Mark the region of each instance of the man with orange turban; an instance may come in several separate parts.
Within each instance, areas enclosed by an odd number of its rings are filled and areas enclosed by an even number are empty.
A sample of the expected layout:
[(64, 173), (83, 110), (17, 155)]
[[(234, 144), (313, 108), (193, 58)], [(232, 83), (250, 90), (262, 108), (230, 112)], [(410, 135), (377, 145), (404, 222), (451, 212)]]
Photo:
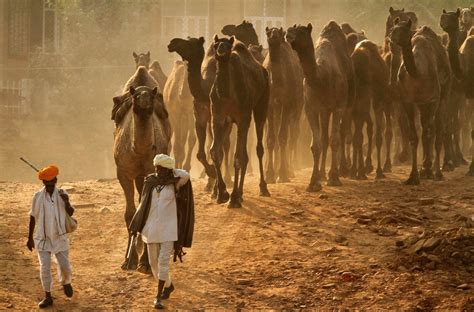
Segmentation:
[(58, 167), (51, 165), (44, 168), (38, 172), (38, 178), (43, 181), (44, 187), (34, 195), (30, 216), (29, 232), (27, 246), (30, 251), (37, 249), (40, 266), (40, 276), (43, 288), (45, 292), (45, 298), (38, 304), (40, 308), (45, 308), (53, 304), (51, 293), (53, 282), (51, 271), (51, 254), (55, 255), (58, 265), (58, 275), (67, 297), (72, 297), (73, 293), (73, 289), (71, 285), (72, 270), (69, 261), (69, 243), (65, 225), (66, 212), (70, 217), (75, 212), (69, 201), (68, 194), (63, 190), (56, 188), (57, 178), (59, 171)]

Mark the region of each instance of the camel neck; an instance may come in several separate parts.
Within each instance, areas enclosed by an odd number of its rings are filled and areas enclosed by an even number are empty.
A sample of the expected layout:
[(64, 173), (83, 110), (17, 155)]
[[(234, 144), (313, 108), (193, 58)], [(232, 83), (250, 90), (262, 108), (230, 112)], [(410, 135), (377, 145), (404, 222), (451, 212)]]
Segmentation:
[(400, 48), (396, 47), (392, 47), (390, 50), (391, 54), (390, 73), (390, 84), (392, 85), (396, 85), (397, 79), (397, 75), (400, 68), (401, 62), (401, 52)]
[(306, 81), (309, 85), (313, 86), (316, 84), (317, 80), (317, 67), (315, 55), (314, 50), (314, 46), (311, 44), (308, 48), (303, 51), (297, 51), (298, 56), (303, 70)]
[(137, 116), (134, 112), (132, 112), (133, 116), (132, 124), (133, 138), (132, 146), (136, 154), (144, 154), (152, 151), (154, 144), (154, 131), (153, 127), (152, 116), (145, 118), (141, 118)]
[(418, 74), (416, 66), (412, 49), (412, 46), (411, 41), (408, 45), (404, 46), (402, 46), (402, 52), (404, 65), (408, 73), (411, 77), (416, 78), (418, 77)]
[(215, 80), (215, 84), (218, 96), (222, 98), (226, 98), (230, 97), (230, 66), (229, 61), (217, 61), (217, 68)]
[(270, 45), (268, 51), (270, 60), (272, 64), (279, 62), (280, 62), (281, 49), (281, 45), (277, 44), (278, 45)]
[(189, 86), (191, 93), (195, 100), (202, 101), (209, 101), (209, 95), (204, 92), (202, 85), (203, 85), (203, 81), (201, 73), (201, 67), (202, 61), (200, 62), (194, 61), (196, 62), (189, 62), (188, 67), (188, 80)]
[(460, 63), (459, 54), (458, 42), (460, 33), (458, 28), (457, 30), (448, 33), (449, 38), (448, 47), (448, 54), (451, 67), (456, 78), (461, 79), (463, 78), (463, 74)]
[(279, 45), (275, 46), (270, 46), (269, 49), (269, 56), (271, 67), (271, 76), (272, 84), (275, 85), (281, 85), (284, 83), (283, 80), (282, 65), (283, 67), (281, 56), (281, 47), (282, 46)]

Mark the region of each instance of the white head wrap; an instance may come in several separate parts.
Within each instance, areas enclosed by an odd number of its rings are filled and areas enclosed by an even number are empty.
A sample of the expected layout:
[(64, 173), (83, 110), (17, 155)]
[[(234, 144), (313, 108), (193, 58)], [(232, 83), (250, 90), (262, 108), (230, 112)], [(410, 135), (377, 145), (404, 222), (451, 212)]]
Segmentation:
[(159, 166), (170, 169), (174, 169), (175, 166), (175, 162), (174, 158), (164, 154), (157, 154), (154, 158), (153, 163), (155, 167), (158, 166)]

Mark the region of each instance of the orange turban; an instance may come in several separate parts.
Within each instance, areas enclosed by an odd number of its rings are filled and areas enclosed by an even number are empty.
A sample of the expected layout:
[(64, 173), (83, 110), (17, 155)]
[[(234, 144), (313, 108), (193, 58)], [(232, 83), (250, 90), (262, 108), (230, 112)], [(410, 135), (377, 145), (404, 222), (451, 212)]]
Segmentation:
[(50, 165), (42, 169), (38, 172), (38, 178), (41, 180), (48, 181), (52, 180), (59, 174), (59, 170), (57, 166), (53, 165)]

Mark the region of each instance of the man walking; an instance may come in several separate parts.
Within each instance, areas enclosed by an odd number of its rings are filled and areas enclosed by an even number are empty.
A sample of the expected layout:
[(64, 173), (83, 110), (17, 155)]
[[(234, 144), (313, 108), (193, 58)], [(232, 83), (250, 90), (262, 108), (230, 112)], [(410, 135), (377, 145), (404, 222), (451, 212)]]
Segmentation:
[(44, 187), (34, 195), (30, 215), (29, 233), (28, 237), (27, 246), (30, 251), (37, 249), (40, 266), (40, 276), (42, 285), (45, 292), (45, 298), (38, 304), (40, 308), (45, 308), (53, 304), (51, 293), (53, 282), (51, 271), (51, 255), (54, 254), (57, 260), (59, 280), (67, 297), (72, 297), (73, 293), (73, 289), (71, 285), (72, 272), (69, 260), (69, 243), (65, 224), (66, 212), (70, 217), (75, 212), (69, 201), (69, 197), (65, 191), (56, 188), (57, 178), (59, 170), (56, 166), (51, 165), (44, 168), (38, 172), (38, 178), (43, 181)]
[[(133, 236), (140, 232), (143, 240), (147, 245), (149, 261), (152, 272), (158, 283), (158, 292), (153, 306), (157, 309), (164, 309), (161, 299), (168, 299), (174, 288), (169, 272), (170, 259), (174, 250), (175, 256), (182, 256), (182, 247), (190, 247), (194, 222), (194, 214), (192, 196), (192, 190), (189, 182), (190, 176), (185, 170), (175, 169), (175, 160), (168, 155), (160, 154), (154, 158), (155, 174), (151, 174), (146, 178), (139, 207), (131, 222), (130, 229)], [(177, 205), (176, 195), (181, 189), (189, 190), (183, 197), (187, 196), (187, 205), (190, 209)]]

